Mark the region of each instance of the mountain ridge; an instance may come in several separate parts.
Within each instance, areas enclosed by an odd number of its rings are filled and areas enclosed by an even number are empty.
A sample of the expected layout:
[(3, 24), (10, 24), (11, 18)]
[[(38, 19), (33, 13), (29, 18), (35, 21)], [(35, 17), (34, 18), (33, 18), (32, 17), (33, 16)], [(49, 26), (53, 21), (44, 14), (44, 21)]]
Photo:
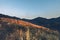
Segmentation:
[(60, 17), (56, 18), (54, 18), (48, 19), (39, 17), (31, 20), (26, 20), (25, 18), (25, 21), (27, 21), (37, 25), (43, 26), (49, 28), (60, 31)]
[[(49, 28), (42, 26), (40, 26), (30, 22), (30, 20), (22, 19), (17, 19), (13, 17), (4, 15), (5, 16), (1, 16), (0, 19), (0, 39), (3, 40), (59, 40), (60, 36), (58, 35), (60, 34), (59, 31), (55, 30), (53, 30)], [(44, 20), (44, 19), (43, 18), (43, 20)]]
[[(13, 19), (17, 19), (14, 21), (18, 20), (21, 20), (32, 23), (33, 24), (40, 25), (38, 26), (43, 26), (47, 28), (49, 28), (53, 30), (53, 29), (56, 30), (60, 31), (60, 27), (56, 27), (59, 26), (60, 26), (60, 25), (58, 25), (54, 24), (56, 20), (56, 22), (58, 22), (60, 21), (60, 17), (56, 18), (48, 19), (39, 17), (31, 20), (27, 19), (21, 19), (16, 17), (12, 17), (7, 15), (0, 14), (0, 18), (7, 18), (11, 18), (11, 20)], [(6, 20), (4, 19), (2, 19), (4, 20)], [(7, 20), (9, 19), (6, 19)], [(16, 21), (16, 23), (17, 23), (17, 22)], [(53, 27), (52, 25), (53, 24)], [(56, 26), (55, 27), (55, 25), (56, 25)], [(13, 21), (12, 21), (12, 22), (13, 22)], [(59, 24), (60, 24), (60, 23), (59, 23)]]

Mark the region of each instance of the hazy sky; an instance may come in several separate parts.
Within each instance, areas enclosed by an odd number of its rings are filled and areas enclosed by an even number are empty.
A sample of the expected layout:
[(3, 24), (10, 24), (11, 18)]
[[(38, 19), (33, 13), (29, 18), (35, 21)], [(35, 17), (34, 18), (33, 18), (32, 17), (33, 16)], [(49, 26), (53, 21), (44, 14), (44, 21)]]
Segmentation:
[(22, 18), (33, 18), (38, 17), (51, 18), (59, 17), (60, 15), (60, 0), (0, 0), (0, 13), (10, 15), (10, 16), (14, 16)]

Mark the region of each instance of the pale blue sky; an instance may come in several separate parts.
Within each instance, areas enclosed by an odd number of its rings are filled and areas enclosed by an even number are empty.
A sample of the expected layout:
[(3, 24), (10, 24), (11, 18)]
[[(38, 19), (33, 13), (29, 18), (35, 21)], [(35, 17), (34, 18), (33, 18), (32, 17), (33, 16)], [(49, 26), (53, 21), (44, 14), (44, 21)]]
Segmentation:
[(0, 0), (0, 13), (10, 15), (10, 16), (14, 16), (22, 18), (33, 18), (38, 17), (51, 18), (59, 17), (60, 15), (60, 0)]

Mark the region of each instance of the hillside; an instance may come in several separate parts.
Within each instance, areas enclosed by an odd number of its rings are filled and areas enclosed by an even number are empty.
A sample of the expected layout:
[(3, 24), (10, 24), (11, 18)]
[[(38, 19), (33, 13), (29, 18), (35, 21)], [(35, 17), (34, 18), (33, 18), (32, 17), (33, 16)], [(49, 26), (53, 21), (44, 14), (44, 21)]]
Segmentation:
[(59, 37), (60, 33), (56, 30), (52, 30), (49, 28), (47, 28), (43, 26), (36, 25), (32, 23), (25, 21), (16, 17), (12, 17), (5, 15), (1, 15), (0, 18), (0, 40), (59, 40), (60, 36)]
[(60, 33), (60, 17), (48, 19), (40, 17), (38, 17), (31, 20), (23, 19), (22, 20), (30, 22), (37, 25), (43, 26), (49, 28), (53, 30), (58, 30)]
[(47, 31), (39, 28), (29, 27), (29, 28), (19, 25), (13, 24), (6, 22), (0, 21), (0, 40), (59, 40), (59, 32), (57, 31), (51, 31), (47, 32)]

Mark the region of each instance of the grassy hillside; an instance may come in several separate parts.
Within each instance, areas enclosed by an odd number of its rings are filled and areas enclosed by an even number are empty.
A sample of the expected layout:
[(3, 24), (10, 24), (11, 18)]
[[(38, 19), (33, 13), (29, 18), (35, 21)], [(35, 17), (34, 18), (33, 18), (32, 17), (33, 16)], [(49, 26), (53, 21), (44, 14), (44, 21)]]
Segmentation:
[(6, 22), (0, 21), (0, 40), (59, 40), (59, 32), (58, 31), (54, 31), (50, 30), (49, 32), (42, 29), (35, 28), (31, 27), (26, 27), (19, 25)]

